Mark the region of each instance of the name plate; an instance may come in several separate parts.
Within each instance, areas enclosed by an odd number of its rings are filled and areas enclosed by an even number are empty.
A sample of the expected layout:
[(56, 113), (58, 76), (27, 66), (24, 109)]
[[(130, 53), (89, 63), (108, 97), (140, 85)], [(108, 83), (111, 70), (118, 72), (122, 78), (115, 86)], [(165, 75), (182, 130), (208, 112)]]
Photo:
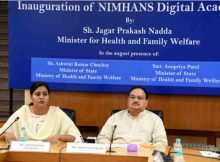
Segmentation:
[(101, 144), (84, 143), (83, 143), (67, 143), (67, 147), (66, 152), (71, 153), (95, 153), (102, 154), (106, 153), (106, 150), (105, 145)]
[(50, 144), (49, 142), (35, 141), (12, 141), (11, 145), (9, 150), (12, 151), (16, 151), (31, 152), (49, 152), (50, 148)]

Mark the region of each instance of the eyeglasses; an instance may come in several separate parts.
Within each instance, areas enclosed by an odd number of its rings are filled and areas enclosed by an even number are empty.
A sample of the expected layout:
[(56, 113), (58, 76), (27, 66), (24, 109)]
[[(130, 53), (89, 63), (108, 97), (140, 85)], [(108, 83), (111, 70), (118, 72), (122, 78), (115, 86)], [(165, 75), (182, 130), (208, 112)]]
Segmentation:
[(141, 96), (130, 95), (129, 98), (129, 99), (134, 100), (137, 98), (137, 100), (143, 100), (147, 97)]

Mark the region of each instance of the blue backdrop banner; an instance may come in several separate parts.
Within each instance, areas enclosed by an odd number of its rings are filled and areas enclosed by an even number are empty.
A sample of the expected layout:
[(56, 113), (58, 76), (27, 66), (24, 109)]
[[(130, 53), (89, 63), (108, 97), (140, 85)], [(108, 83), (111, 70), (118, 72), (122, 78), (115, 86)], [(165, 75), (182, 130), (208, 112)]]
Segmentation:
[(126, 92), (130, 87), (139, 85), (148, 87), (150, 93), (173, 94), (190, 94), (213, 95), (220, 95), (220, 73), (219, 69), (220, 61), (220, 21), (219, 17), (220, 9), (220, 3), (216, 1), (126, 1), (115, 0), (115, 1), (88, 0), (86, 1), (9, 1), (9, 86), (12, 88), (30, 88), (31, 82), (40, 80), (48, 82), (51, 88), (55, 90), (90, 91), (111, 92)]

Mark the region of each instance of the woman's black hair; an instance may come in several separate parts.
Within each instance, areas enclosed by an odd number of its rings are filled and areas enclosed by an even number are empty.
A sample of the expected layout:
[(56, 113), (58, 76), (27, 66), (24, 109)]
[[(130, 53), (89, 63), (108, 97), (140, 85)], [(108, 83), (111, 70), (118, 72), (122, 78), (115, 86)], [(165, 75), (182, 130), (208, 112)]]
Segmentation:
[[(30, 95), (32, 96), (35, 90), (40, 87), (43, 86), (47, 89), (47, 90), (50, 95), (50, 90), (48, 84), (46, 82), (40, 81), (36, 81), (38, 82), (33, 82), (33, 83), (30, 89)], [(34, 105), (33, 104), (32, 101), (29, 105), (30, 106)]]

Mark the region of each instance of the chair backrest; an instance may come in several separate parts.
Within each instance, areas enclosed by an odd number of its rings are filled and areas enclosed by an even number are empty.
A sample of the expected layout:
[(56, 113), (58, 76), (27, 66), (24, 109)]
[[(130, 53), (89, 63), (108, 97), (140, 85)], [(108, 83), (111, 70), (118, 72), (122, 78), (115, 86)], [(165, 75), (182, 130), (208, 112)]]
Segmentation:
[(74, 109), (68, 108), (61, 108), (61, 110), (65, 112), (67, 116), (69, 116), (75, 124), (76, 120), (76, 111)]
[[(157, 115), (161, 118), (162, 121), (164, 121), (164, 117), (163, 112), (162, 110), (147, 110), (150, 111)], [(118, 112), (122, 109), (113, 109), (111, 113), (112, 116), (113, 114)]]
[(161, 118), (162, 121), (164, 121), (164, 115), (162, 110), (147, 110), (150, 111), (157, 115)]

